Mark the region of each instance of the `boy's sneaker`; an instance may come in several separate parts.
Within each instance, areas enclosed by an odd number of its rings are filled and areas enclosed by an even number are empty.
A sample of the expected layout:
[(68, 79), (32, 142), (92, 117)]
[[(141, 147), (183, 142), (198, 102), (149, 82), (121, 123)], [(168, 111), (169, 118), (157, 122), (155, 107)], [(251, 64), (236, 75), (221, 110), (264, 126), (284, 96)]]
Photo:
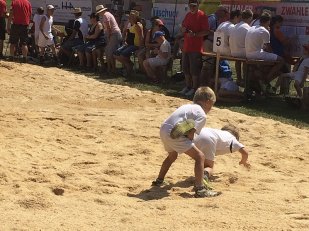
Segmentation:
[(214, 188), (210, 185), (209, 174), (207, 171), (204, 171), (204, 175), (203, 180), (204, 185), (206, 188), (207, 189), (213, 190), (212, 189)]
[(193, 96), (195, 92), (195, 90), (193, 88), (191, 89), (186, 93), (185, 92), (185, 96), (189, 96), (187, 97), (192, 96)]
[(166, 184), (163, 179), (159, 179), (157, 178), (156, 180), (152, 182), (152, 186), (161, 186)]
[(189, 91), (190, 91), (190, 88), (186, 86), (187, 87), (185, 87), (178, 93), (184, 95)]
[(193, 195), (197, 198), (211, 197), (215, 197), (220, 195), (222, 193), (220, 192), (213, 191), (211, 190), (205, 188), (207, 187), (202, 186), (200, 187), (196, 187), (194, 188), (195, 192), (195, 195)]

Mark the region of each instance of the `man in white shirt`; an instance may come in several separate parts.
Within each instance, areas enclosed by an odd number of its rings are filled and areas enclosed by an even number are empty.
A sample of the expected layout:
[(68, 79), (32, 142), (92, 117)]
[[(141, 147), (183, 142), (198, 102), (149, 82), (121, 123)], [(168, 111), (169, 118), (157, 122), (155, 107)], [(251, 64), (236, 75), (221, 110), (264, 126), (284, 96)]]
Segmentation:
[(230, 20), (222, 23), (219, 25), (216, 31), (224, 33), (224, 37), (223, 46), (221, 53), (223, 55), (231, 56), (231, 51), (229, 43), (229, 38), (235, 26), (240, 20), (241, 14), (240, 10), (235, 10), (230, 13)]
[(143, 64), (148, 77), (154, 82), (158, 82), (158, 78), (155, 73), (155, 70), (157, 67), (167, 65), (170, 59), (171, 55), (171, 48), (170, 43), (166, 40), (164, 36), (164, 32), (160, 31), (156, 31), (153, 37), (153, 41), (157, 42), (160, 46), (158, 50), (158, 48), (153, 49), (156, 54), (157, 52), (157, 56), (153, 58), (151, 58), (144, 60)]
[(280, 70), (284, 64), (283, 58), (273, 53), (268, 52), (265, 50), (271, 51), (270, 42), (270, 36), (269, 29), (271, 17), (269, 13), (263, 13), (260, 18), (260, 26), (257, 26), (250, 28), (246, 35), (245, 42), (246, 57), (249, 59), (261, 60), (270, 61), (278, 61), (278, 63), (272, 67), (270, 71), (268, 72), (267, 76), (261, 76), (262, 78), (260, 82), (263, 91), (270, 89), (270, 84), (269, 84), (272, 80), (276, 78)]
[[(232, 56), (242, 58), (246, 58), (245, 42), (245, 38), (247, 33), (251, 27), (249, 25), (252, 20), (253, 16), (253, 12), (249, 9), (243, 11), (241, 15), (242, 21), (236, 24), (234, 28), (231, 31), (229, 39), (229, 43)], [(241, 73), (241, 64), (240, 60), (235, 62), (235, 66), (237, 77), (237, 83), (240, 84), (242, 80)]]
[(44, 11), (43, 7), (38, 7), (37, 10), (37, 14), (36, 12), (33, 18), (34, 28), (35, 28), (34, 31), (34, 35), (35, 45), (38, 46), (38, 42), (40, 29), (40, 25), (42, 17), (44, 13)]

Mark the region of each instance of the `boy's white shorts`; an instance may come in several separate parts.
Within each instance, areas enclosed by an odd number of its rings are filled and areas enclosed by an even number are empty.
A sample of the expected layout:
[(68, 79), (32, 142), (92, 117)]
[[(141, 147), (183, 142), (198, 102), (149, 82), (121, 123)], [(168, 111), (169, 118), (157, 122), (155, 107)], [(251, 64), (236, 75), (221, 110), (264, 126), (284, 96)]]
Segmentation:
[(50, 37), (47, 39), (44, 37), (42, 33), (39, 34), (38, 46), (41, 47), (45, 47), (49, 46), (54, 45), (54, 41), (52, 36), (48, 36)]
[(249, 53), (245, 56), (249, 59), (252, 59), (268, 61), (276, 61), (278, 57), (276, 54), (268, 52), (261, 50), (262, 51), (251, 52), (253, 53)]
[(170, 130), (168, 129), (164, 129), (164, 125), (160, 130), (160, 137), (166, 151), (168, 152), (172, 152), (176, 151), (179, 154), (184, 153), (193, 147), (194, 147), (194, 142), (189, 139), (185, 137), (181, 137), (176, 139), (172, 139), (170, 136)]

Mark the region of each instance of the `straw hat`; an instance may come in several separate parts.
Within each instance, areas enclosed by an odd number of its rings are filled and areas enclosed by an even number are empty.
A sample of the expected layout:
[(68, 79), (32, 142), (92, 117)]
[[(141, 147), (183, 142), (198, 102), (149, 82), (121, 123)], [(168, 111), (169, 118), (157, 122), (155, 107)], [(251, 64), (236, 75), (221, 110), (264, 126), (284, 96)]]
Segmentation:
[(130, 12), (130, 16), (131, 15), (138, 17), (140, 16), (140, 13), (136, 10), (131, 10)]
[(108, 10), (108, 8), (105, 8), (104, 5), (99, 5), (97, 6), (96, 7), (96, 14), (100, 14), (98, 13)]
[(74, 8), (72, 12), (72, 14), (77, 14), (82, 13), (82, 12), (81, 8)]

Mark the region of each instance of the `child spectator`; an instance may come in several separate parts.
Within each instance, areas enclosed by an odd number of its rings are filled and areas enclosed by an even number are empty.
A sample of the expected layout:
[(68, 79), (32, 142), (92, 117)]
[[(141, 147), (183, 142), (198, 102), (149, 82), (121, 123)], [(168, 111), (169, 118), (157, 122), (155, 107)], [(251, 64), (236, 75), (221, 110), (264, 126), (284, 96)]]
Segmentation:
[(203, 173), (205, 157), (203, 153), (197, 148), (193, 142), (194, 134), (200, 134), (200, 132), (205, 125), (206, 121), (206, 115), (211, 109), (216, 100), (216, 97), (213, 91), (208, 87), (200, 87), (195, 93), (193, 100), (193, 104), (187, 104), (180, 107), (169, 116), (162, 124), (160, 130), (160, 136), (168, 155), (163, 162), (157, 179), (151, 184), (154, 186), (159, 186), (163, 185), (165, 176), (173, 162), (178, 158), (178, 154), (184, 153), (186, 154), (195, 160), (195, 169), (194, 167), (195, 175), (195, 197), (206, 197), (217, 196), (218, 193), (206, 189), (203, 183)]
[(287, 73), (282, 74), (278, 79), (273, 90), (276, 92), (278, 87), (280, 86), (282, 81), (286, 78), (290, 78), (290, 79), (294, 80), (294, 86), (296, 90), (299, 97), (302, 98), (303, 94), (302, 89), (307, 78), (309, 73), (309, 44), (303, 46), (304, 50), (304, 53), (300, 60), (294, 65), (293, 72)]
[(155, 57), (144, 60), (143, 64), (148, 77), (154, 82), (157, 83), (159, 80), (157, 76), (156, 75), (156, 70), (155, 70), (157, 67), (167, 65), (171, 56), (171, 48), (170, 43), (166, 40), (164, 36), (164, 32), (160, 31), (156, 31), (154, 34), (153, 39), (157, 43), (158, 43), (160, 47), (159, 48), (155, 48), (153, 52), (158, 55)]
[(212, 175), (214, 166), (214, 160), (216, 155), (220, 155), (232, 153), (238, 151), (241, 153), (241, 159), (239, 163), (240, 165), (244, 165), (246, 168), (250, 168), (250, 164), (248, 162), (248, 152), (245, 150), (244, 145), (239, 142), (239, 130), (233, 125), (229, 124), (224, 126), (221, 130), (217, 129), (207, 128), (202, 129), (199, 135), (195, 136), (194, 143), (199, 150), (205, 155), (204, 168), (204, 179), (206, 182), (206, 186), (209, 181), (209, 177)]

